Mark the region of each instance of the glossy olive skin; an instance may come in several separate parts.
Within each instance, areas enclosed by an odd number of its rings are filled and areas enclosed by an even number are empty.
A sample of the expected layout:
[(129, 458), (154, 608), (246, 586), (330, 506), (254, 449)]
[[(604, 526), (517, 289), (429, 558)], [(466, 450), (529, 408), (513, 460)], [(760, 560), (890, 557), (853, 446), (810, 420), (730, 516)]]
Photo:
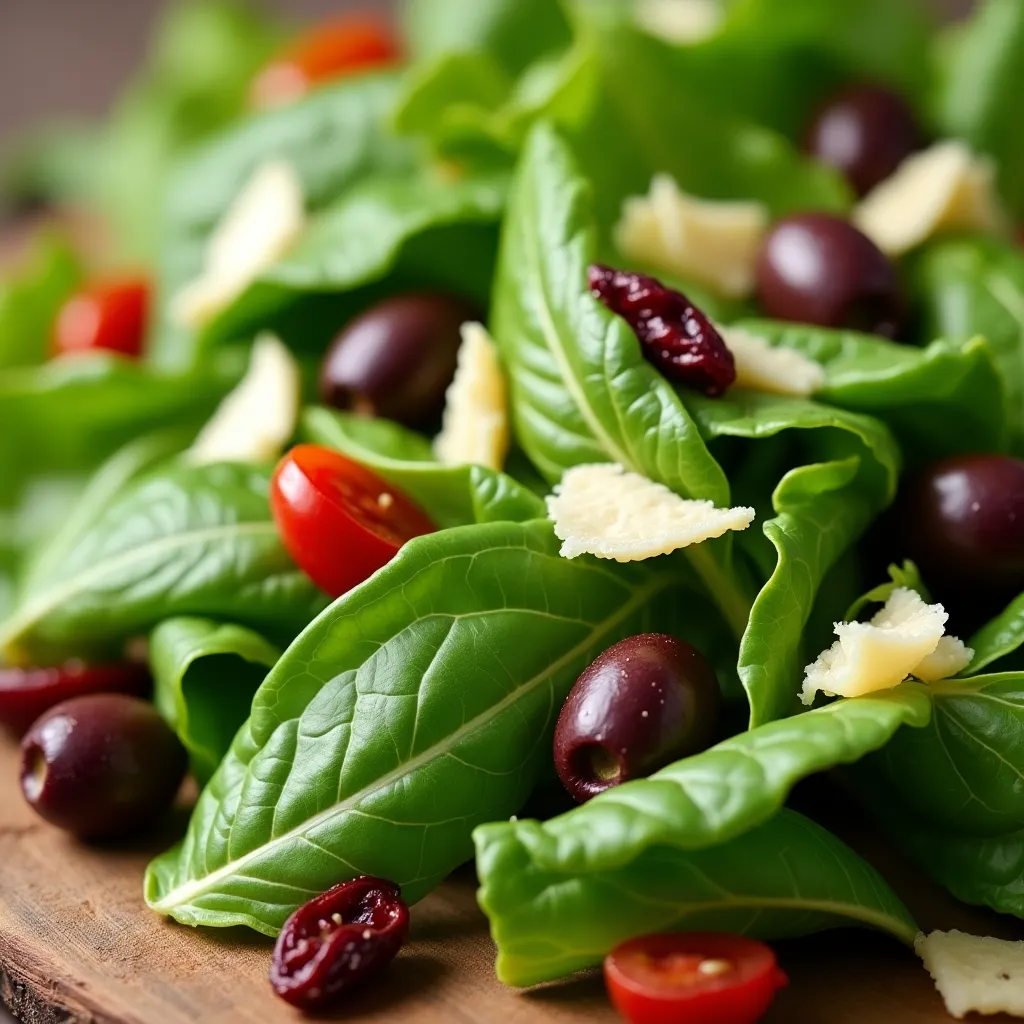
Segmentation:
[(871, 240), (843, 218), (821, 213), (805, 213), (782, 218), (771, 228), (759, 252), (756, 269), (758, 299), (769, 317), (833, 328), (845, 328), (894, 338), (898, 332), (903, 310), (901, 288), (893, 265)]
[(978, 454), (953, 457), (931, 464), (910, 478), (900, 492), (897, 520), (910, 556), (918, 563), (925, 580), (941, 584), (962, 584), (982, 588), (1007, 588), (1016, 592), (1024, 587), (1024, 461), (999, 454)]
[(862, 84), (847, 87), (831, 97), (821, 106), (809, 127), (804, 140), (805, 151), (840, 171), (861, 197), (893, 173), (899, 164), (917, 149), (921, 141), (921, 133), (913, 113), (905, 101), (896, 93), (877, 85)]
[(101, 838), (141, 830), (170, 806), (188, 767), (185, 749), (151, 704), (135, 697), (113, 694), (96, 694), (68, 700), (47, 712), (28, 730), (21, 743), (21, 783), (24, 796), (32, 808), (50, 823), (84, 838)]
[(717, 680), (703, 655), (690, 645), (666, 634), (649, 633), (629, 637), (605, 651), (581, 673), (559, 715), (554, 738), (554, 765), (563, 784), (571, 796), (580, 802), (623, 782), (645, 776), (675, 760), (709, 747), (715, 734), (721, 700)]
[(450, 295), (418, 293), (397, 296), (378, 303), (347, 324), (333, 342), (321, 364), (320, 397), (328, 405), (367, 416), (388, 418), (414, 428), (437, 422), (444, 407), (445, 392), (454, 375), (462, 322), (475, 318), (475, 310), (464, 301)]

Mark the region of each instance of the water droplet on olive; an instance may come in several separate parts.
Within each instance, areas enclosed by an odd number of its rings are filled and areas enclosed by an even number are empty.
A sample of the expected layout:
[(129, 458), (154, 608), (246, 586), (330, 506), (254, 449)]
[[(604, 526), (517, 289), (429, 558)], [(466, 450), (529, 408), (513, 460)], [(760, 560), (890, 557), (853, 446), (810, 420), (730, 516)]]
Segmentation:
[(900, 285), (893, 265), (874, 243), (849, 222), (827, 213), (805, 213), (784, 218), (775, 223), (767, 236), (758, 257), (756, 270), (758, 299), (767, 314), (779, 319), (895, 337), (899, 328), (903, 306)]
[(917, 562), (925, 580), (941, 586), (952, 584), (1004, 588), (1015, 592), (1024, 587), (1024, 461), (1000, 454), (977, 454), (952, 457), (932, 464), (911, 476), (901, 490), (897, 511), (901, 534), (909, 555)]
[(679, 758), (704, 750), (714, 737), (720, 705), (720, 692), (713, 672), (703, 655), (690, 645), (669, 635), (649, 633), (630, 637), (607, 649), (582, 672), (563, 706), (555, 730), (554, 757), (557, 774), (572, 797), (581, 802), (613, 786), (632, 779), (643, 777)]
[(438, 420), (443, 409), (445, 393), (454, 376), (462, 322), (476, 318), (476, 311), (462, 299), (446, 294), (413, 293), (390, 298), (374, 305), (346, 325), (332, 343), (321, 365), (320, 391), (323, 402), (331, 406), (363, 415), (388, 418), (412, 427), (428, 426)]
[(807, 152), (840, 171), (859, 195), (863, 195), (889, 176), (921, 143), (921, 134), (913, 113), (903, 98), (886, 88), (868, 83), (846, 87), (831, 97), (820, 107), (805, 136), (804, 147)]
[(26, 800), (46, 821), (84, 838), (100, 838), (144, 828), (168, 807), (175, 796), (187, 768), (187, 755), (182, 745), (152, 705), (138, 698), (116, 694), (96, 694), (67, 700), (48, 711), (31, 726), (21, 743), (21, 786)]

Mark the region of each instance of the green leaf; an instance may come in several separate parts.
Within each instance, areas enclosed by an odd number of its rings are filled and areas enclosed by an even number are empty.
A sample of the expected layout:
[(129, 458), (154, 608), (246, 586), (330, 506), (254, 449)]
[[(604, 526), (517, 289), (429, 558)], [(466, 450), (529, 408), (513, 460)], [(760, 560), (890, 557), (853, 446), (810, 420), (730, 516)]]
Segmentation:
[(844, 622), (857, 621), (863, 609), (872, 604), (885, 604), (897, 588), (906, 588), (916, 591), (926, 603), (931, 603), (931, 598), (915, 564), (909, 560), (905, 560), (902, 566), (892, 565), (888, 566), (889, 582), (878, 585), (859, 597), (849, 607), (843, 617)]
[(427, 61), (455, 51), (478, 51), (490, 55), (507, 73), (516, 74), (541, 55), (565, 46), (569, 42), (570, 32), (559, 3), (548, 0), (405, 0), (403, 8), (403, 24), (414, 60)]
[(160, 283), (162, 318), (151, 346), (153, 357), (163, 365), (191, 365), (196, 358), (195, 339), (172, 324), (168, 316), (169, 299), (202, 270), (206, 242), (219, 220), (258, 166), (271, 159), (285, 159), (294, 167), (302, 184), (308, 213), (315, 213), (337, 199), (353, 184), (371, 175), (396, 175), (414, 167), (415, 153), (410, 144), (391, 135), (385, 127), (396, 93), (396, 80), (392, 74), (358, 76), (316, 91), (291, 106), (251, 116), (201, 148), (174, 173), (164, 216), (168, 230), (161, 252)]
[(993, 663), (1017, 650), (1024, 642), (1024, 593), (1013, 599), (1002, 612), (979, 629), (967, 644), (976, 652), (964, 675), (974, 675)]
[(1000, 191), (1017, 217), (1024, 215), (1024, 141), (1019, 130), (1019, 98), (1024, 89), (1024, 6), (1017, 0), (980, 0), (969, 22), (959, 30), (944, 56), (937, 100), (937, 120), (943, 134), (963, 138), (979, 152), (993, 156), (998, 169)]
[(238, 729), (248, 717), (254, 693), (280, 655), (280, 650), (254, 631), (235, 625), (215, 622), (207, 619), (182, 617), (165, 620), (150, 634), (149, 661), (154, 681), (154, 701), (161, 714), (179, 737), (189, 753), (192, 772), (201, 786), (206, 783), (227, 751)]
[(36, 576), (11, 618), (0, 627), (0, 645), (14, 662), (53, 663), (56, 658), (116, 650), (116, 645), (175, 615), (203, 615), (226, 618), (260, 630), (275, 639), (290, 640), (323, 606), (324, 598), (292, 563), (278, 537), (268, 503), (269, 471), (249, 466), (218, 464), (199, 467), (173, 466), (150, 473), (130, 483), (108, 504), (68, 553), (46, 576)]
[(523, 986), (563, 977), (596, 964), (619, 942), (647, 933), (684, 930), (717, 930), (776, 940), (850, 924), (867, 925), (887, 932), (910, 945), (918, 929), (908, 911), (877, 872), (832, 835), (799, 814), (784, 810), (762, 825), (719, 846), (694, 852), (666, 846), (650, 847), (628, 865), (582, 876), (563, 876), (537, 867), (520, 835), (499, 825), (477, 831), (477, 870), (483, 884), (478, 899), (491, 920), (491, 933), (498, 947), (497, 975), (505, 983)]
[(43, 362), (49, 355), (54, 322), (59, 309), (72, 292), (80, 278), (80, 269), (73, 251), (63, 239), (55, 235), (45, 235), (38, 239), (24, 264), (14, 273), (0, 281), (0, 371), (13, 367), (34, 365)]
[(480, 466), (443, 466), (435, 462), (429, 445), (422, 437), (386, 420), (373, 420), (322, 408), (305, 411), (302, 421), (303, 436), (312, 442), (334, 448), (374, 470), (419, 504), (441, 528), (486, 522), (511, 521), (522, 522), (547, 516), (544, 501), (505, 474)]
[[(1002, 413), (1015, 452), (1024, 452), (1024, 256), (1012, 246), (993, 239), (961, 239), (935, 243), (924, 250), (913, 266), (914, 288), (927, 337), (943, 336), (959, 343), (980, 335), (988, 341), (1002, 379), (1005, 396)], [(997, 407), (990, 403), (994, 415)]]
[[(294, 348), (320, 354), (345, 317), (368, 303), (369, 293), (356, 291), (387, 281), (386, 292), (431, 288), (460, 294), (485, 306), (489, 294), (497, 246), (497, 229), (504, 203), (505, 183), (503, 178), (444, 180), (432, 175), (394, 178), (376, 177), (355, 185), (314, 219), (295, 248), (251, 286), (203, 332), (200, 345), (251, 335), (260, 329), (273, 328)], [(322, 332), (309, 322), (309, 301), (319, 296), (330, 302), (330, 315)], [(337, 293), (357, 292), (340, 302)]]
[(912, 462), (930, 460), (956, 452), (1004, 448), (1007, 439), (1002, 386), (991, 348), (978, 335), (984, 333), (983, 325), (969, 331), (950, 330), (950, 341), (935, 341), (922, 349), (851, 331), (836, 331), (812, 326), (765, 320), (748, 320), (737, 324), (774, 345), (793, 349), (821, 364), (826, 374), (826, 387), (816, 395), (816, 400), (877, 417), (893, 431)]
[(1003, 673), (931, 683), (927, 689), (933, 708), (929, 728), (903, 732), (864, 766), (870, 777), (879, 779), (881, 800), (896, 799), (912, 811), (915, 816), (947, 832), (990, 836), (1024, 828), (1024, 711), (1024, 673)]
[[(627, 566), (561, 558), (549, 523), (489, 524), (453, 529), (413, 540), (382, 570), (330, 607), (286, 651), (254, 698), (252, 716), (198, 802), (185, 841), (149, 866), (146, 899), (153, 909), (190, 925), (245, 925), (272, 936), (296, 907), (334, 883), (365, 873), (386, 877), (402, 885), (407, 900), (416, 901), (472, 853), (472, 827), (517, 812), (550, 757), (551, 734), (558, 710), (581, 669), (600, 651), (624, 636), (666, 624), (660, 617), (686, 606), (677, 574), (665, 560)], [(699, 603), (689, 602), (688, 626), (706, 618)]]

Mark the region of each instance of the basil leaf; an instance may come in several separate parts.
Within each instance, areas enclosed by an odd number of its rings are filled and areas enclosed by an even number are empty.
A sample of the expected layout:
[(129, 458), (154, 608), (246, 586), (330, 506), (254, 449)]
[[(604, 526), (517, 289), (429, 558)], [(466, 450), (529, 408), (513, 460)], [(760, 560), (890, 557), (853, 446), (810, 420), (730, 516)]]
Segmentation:
[(189, 754), (192, 773), (201, 785), (206, 783), (227, 751), (238, 729), (248, 717), (253, 696), (266, 674), (280, 656), (280, 650), (253, 631), (240, 626), (198, 618), (181, 617), (165, 620), (150, 634), (149, 661), (154, 681), (154, 704), (179, 737)]
[(896, 798), (922, 820), (954, 833), (990, 836), (1024, 828), (1024, 744), (1024, 674), (1013, 672), (939, 681), (927, 687), (933, 708), (929, 728), (900, 733), (889, 746), (864, 765), (870, 777), (880, 779), (879, 799)]
[[(737, 324), (776, 346), (791, 348), (821, 364), (826, 374), (826, 384), (816, 400), (858, 412), (868, 413), (885, 423), (902, 443), (903, 450), (916, 464), (956, 452), (1003, 448), (1007, 442), (1001, 377), (993, 359), (993, 351), (979, 335), (985, 333), (983, 324), (965, 331), (950, 326), (950, 341), (938, 340), (922, 349), (864, 334), (768, 320), (747, 320)], [(940, 334), (945, 325), (935, 325)]]
[(310, 93), (306, 98), (284, 108), (253, 115), (204, 146), (177, 170), (171, 183), (165, 216), (168, 231), (161, 252), (160, 283), (161, 319), (151, 346), (152, 355), (161, 365), (188, 366), (196, 360), (196, 339), (176, 326), (169, 319), (169, 299), (202, 270), (208, 236), (259, 165), (271, 159), (286, 159), (294, 168), (302, 184), (307, 210), (315, 214), (356, 182), (372, 174), (399, 174), (415, 166), (415, 153), (410, 144), (385, 131), (385, 122), (395, 98), (396, 82), (391, 74), (357, 76)]
[[(989, 402), (990, 415), (1001, 414), (1006, 424), (1014, 450), (1024, 453), (1024, 257), (1011, 246), (992, 239), (942, 241), (926, 248), (914, 265), (914, 285), (926, 331), (930, 337), (943, 336), (956, 341), (964, 341), (981, 334), (989, 343), (1002, 380), (1005, 396), (1004, 403)], [(960, 413), (978, 417), (985, 404), (979, 403), (973, 415), (964, 410)], [(969, 436), (975, 433), (967, 420)]]
[[(455, 292), (486, 306), (497, 248), (497, 228), (504, 202), (505, 182), (500, 178), (465, 178), (452, 182), (426, 176), (392, 178), (377, 177), (356, 185), (313, 219), (296, 248), (261, 277), (204, 331), (200, 345), (251, 335), (260, 329), (274, 329), (292, 348), (320, 353), (348, 315), (365, 306), (387, 276), (387, 292), (425, 288)], [(310, 322), (311, 303), (318, 298), (329, 306), (322, 330), (316, 320)], [(378, 284), (373, 294), (358, 292), (339, 301), (337, 293), (354, 291)]]
[[(627, 566), (561, 558), (549, 523), (490, 524), (452, 529), (412, 540), (386, 567), (326, 610), (287, 650), (254, 697), (252, 716), (199, 800), (184, 842), (153, 862), (146, 876), (146, 898), (151, 908), (187, 924), (221, 926), (243, 924), (273, 936), (296, 906), (341, 880), (368, 873), (393, 879), (414, 902), (472, 854), (472, 827), (518, 811), (550, 756), (551, 734), (558, 709), (582, 668), (612, 642), (660, 623), (683, 603), (678, 574), (667, 560)], [(698, 602), (691, 617), (704, 618)]]
[(292, 563), (278, 537), (268, 503), (269, 471), (248, 466), (220, 464), (200, 467), (171, 467), (150, 473), (131, 483), (108, 505), (67, 554), (46, 577), (37, 576), (10, 619), (0, 627), (0, 646), (16, 661), (51, 663), (60, 657), (103, 652), (173, 615), (205, 615), (227, 618), (266, 632), (269, 637), (289, 640), (323, 607), (324, 598)]
[(423, 507), (436, 524), (442, 528), (503, 520), (522, 522), (547, 516), (544, 501), (505, 474), (480, 466), (444, 466), (434, 461), (432, 452), (425, 439), (386, 420), (371, 420), (320, 408), (305, 411), (302, 423), (303, 435), (312, 442), (334, 448), (372, 469)]
[(72, 249), (63, 239), (55, 235), (46, 235), (36, 242), (23, 267), (0, 282), (0, 371), (11, 367), (26, 366), (42, 363), (49, 355), (53, 324), (60, 307), (72, 292), (80, 277), (80, 269)]
[(964, 675), (975, 675), (988, 666), (1018, 650), (1024, 642), (1024, 593), (1012, 600), (1002, 612), (979, 629), (970, 640), (968, 644), (975, 652), (972, 662), (965, 671)]
[(523, 986), (559, 978), (600, 963), (604, 955), (621, 941), (647, 933), (684, 930), (717, 930), (775, 940), (854, 923), (885, 930), (909, 946), (918, 930), (910, 914), (877, 871), (829, 833), (801, 815), (783, 809), (771, 820), (717, 847), (695, 851), (665, 846), (650, 847), (629, 864), (582, 876), (562, 875), (537, 868), (521, 836), (498, 825), (477, 830), (477, 868), (482, 884), (478, 900), (491, 920), (491, 934), (498, 946), (497, 975), (504, 983)]
[(937, 119), (943, 134), (964, 138), (979, 152), (994, 156), (998, 170), (1000, 190), (1013, 212), (1019, 216), (1024, 214), (1024, 142), (1019, 131), (1019, 98), (1024, 88), (1024, 7), (1016, 0), (980, 0), (968, 22), (959, 28), (943, 56), (937, 102)]

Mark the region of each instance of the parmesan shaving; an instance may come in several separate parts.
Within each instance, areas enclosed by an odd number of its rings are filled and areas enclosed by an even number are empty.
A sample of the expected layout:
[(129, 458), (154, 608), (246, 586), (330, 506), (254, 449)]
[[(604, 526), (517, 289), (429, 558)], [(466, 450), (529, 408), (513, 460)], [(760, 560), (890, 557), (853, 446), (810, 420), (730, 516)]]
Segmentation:
[(915, 941), (915, 949), (932, 977), (949, 1013), (958, 1020), (972, 1011), (983, 1014), (1005, 1013), (1020, 1017), (1024, 1016), (1024, 941), (1011, 941), (990, 937), (980, 937), (953, 930), (948, 932), (934, 931), (927, 935), (919, 934)]
[(742, 328), (715, 325), (734, 358), (736, 371), (734, 387), (775, 394), (804, 397), (812, 395), (823, 387), (826, 381), (824, 369), (817, 363), (792, 349), (772, 346), (764, 339)]

